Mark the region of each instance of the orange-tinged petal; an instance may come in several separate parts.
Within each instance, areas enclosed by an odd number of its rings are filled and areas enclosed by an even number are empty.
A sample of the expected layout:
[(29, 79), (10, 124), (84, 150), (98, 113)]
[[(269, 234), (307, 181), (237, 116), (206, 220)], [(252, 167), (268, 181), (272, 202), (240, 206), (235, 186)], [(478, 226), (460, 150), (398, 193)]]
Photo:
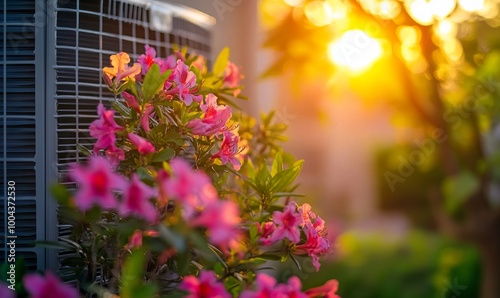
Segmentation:
[(124, 71), (126, 67), (126, 65), (130, 62), (130, 58), (128, 54), (124, 52), (121, 52), (114, 55), (111, 55), (110, 58), (112, 66), (114, 67), (118, 74)]
[(118, 73), (116, 77), (116, 80), (119, 81), (124, 79), (127, 77), (128, 77), (133, 81), (135, 81), (135, 76), (141, 73), (141, 65), (138, 63), (133, 63), (135, 64), (131, 67), (120, 72), (120, 70)]
[(110, 79), (114, 78), (117, 74), (117, 72), (115, 68), (111, 67), (104, 67), (103, 69), (103, 73), (106, 74), (109, 79)]

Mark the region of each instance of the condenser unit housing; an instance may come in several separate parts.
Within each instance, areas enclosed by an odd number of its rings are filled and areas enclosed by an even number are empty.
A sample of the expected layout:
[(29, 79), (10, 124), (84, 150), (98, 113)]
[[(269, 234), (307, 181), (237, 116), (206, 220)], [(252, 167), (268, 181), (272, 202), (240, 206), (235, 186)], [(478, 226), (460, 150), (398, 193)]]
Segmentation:
[[(187, 46), (193, 52), (210, 58), (210, 29), (214, 22), (214, 18), (195, 10), (163, 1), (139, 0), (3, 0), (0, 4), (0, 36), (2, 45), (0, 55), (0, 208), (0, 263), (8, 262), (9, 248), (6, 240), (8, 236), (16, 235), (16, 258), (23, 258), (31, 271), (49, 269), (61, 272), (60, 260), (65, 257), (65, 253), (33, 245), (35, 241), (56, 240), (69, 234), (71, 227), (58, 224), (57, 205), (50, 195), (50, 185), (63, 176), (69, 164), (84, 158), (79, 152), (78, 145), (91, 147), (92, 138), (88, 135), (88, 126), (96, 117), (96, 107), (100, 101), (108, 102), (114, 98), (103, 83), (101, 68), (108, 65), (110, 55), (122, 51), (128, 52), (133, 60), (144, 51), (144, 46), (149, 45), (156, 48), (158, 57), (167, 57), (174, 45)], [(8, 184), (15, 184), (15, 232), (9, 234), (8, 201)]]

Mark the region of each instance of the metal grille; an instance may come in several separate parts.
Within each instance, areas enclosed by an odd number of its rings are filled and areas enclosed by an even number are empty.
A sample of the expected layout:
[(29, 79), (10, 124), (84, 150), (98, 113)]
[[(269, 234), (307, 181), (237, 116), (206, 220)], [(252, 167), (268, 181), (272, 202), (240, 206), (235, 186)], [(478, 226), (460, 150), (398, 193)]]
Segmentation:
[[(63, 177), (69, 163), (83, 160), (77, 149), (77, 145), (90, 146), (93, 141), (88, 135), (88, 126), (96, 117), (96, 107), (100, 100), (107, 102), (113, 98), (102, 82), (101, 70), (110, 54), (126, 50), (135, 60), (143, 51), (146, 44), (155, 47), (159, 56), (165, 57), (171, 52), (173, 44), (189, 47), (192, 51), (210, 57), (210, 30), (202, 24), (208, 17), (200, 13), (183, 14), (184, 8), (169, 6), (167, 2), (147, 0), (0, 0), (0, 117), (0, 263), (6, 261), (8, 253), (5, 241), (7, 236), (7, 181), (15, 181), (16, 193), (16, 258), (24, 258), (30, 270), (60, 270), (59, 261), (68, 254), (33, 246), (35, 240), (54, 240), (69, 235), (70, 227), (58, 224), (56, 202), (50, 197), (50, 184)], [(156, 8), (167, 12), (166, 18), (157, 13)]]
[[(54, 57), (48, 57), (48, 65), (53, 66), (48, 70), (47, 78), (55, 80), (47, 82), (48, 120), (47, 128), (55, 131), (55, 140), (47, 140), (51, 145), (47, 147), (49, 161), (53, 159), (53, 168), (48, 176), (56, 176), (60, 179), (65, 177), (69, 163), (85, 159), (78, 151), (77, 146), (82, 145), (90, 149), (94, 140), (89, 136), (88, 127), (96, 117), (96, 108), (99, 102), (107, 103), (114, 98), (103, 83), (101, 68), (109, 64), (109, 55), (122, 51), (129, 53), (134, 61), (144, 50), (144, 46), (149, 45), (155, 48), (158, 56), (165, 57), (172, 52), (172, 45), (188, 46), (192, 52), (209, 57), (210, 51), (210, 30), (187, 20), (177, 13), (169, 20), (163, 20), (168, 28), (154, 27), (150, 19), (151, 13), (150, 8), (154, 7), (156, 1), (104, 0), (100, 1), (90, 0), (53, 0), (48, 8), (53, 10), (54, 20), (49, 20), (47, 42), (49, 55), (55, 53)], [(50, 237), (68, 237), (71, 227), (58, 224), (58, 233)], [(52, 256), (50, 263), (57, 263), (62, 258), (69, 256), (67, 252), (61, 251), (58, 256)], [(64, 273), (66, 268), (54, 268)], [(50, 157), (52, 150), (56, 153)], [(49, 111), (53, 111), (52, 118)]]
[(174, 43), (182, 46), (186, 45), (195, 52), (208, 56), (210, 51), (209, 42), (209, 31), (180, 18), (173, 17), (173, 30), (169, 33), (152, 30), (149, 21), (150, 10), (143, 6), (114, 0), (92, 1), (81, 1), (59, 1), (55, 11), (57, 15), (55, 52), (56, 56), (56, 91), (55, 98), (57, 105), (57, 137), (58, 145), (57, 152), (58, 168), (60, 173), (64, 173), (67, 164), (83, 157), (76, 151), (76, 144), (90, 146), (93, 141), (88, 135), (88, 126), (96, 118), (96, 107), (100, 100), (106, 101), (113, 98), (103, 83), (101, 70), (103, 66), (107, 66), (108, 57), (112, 54), (122, 51), (128, 52), (133, 60), (145, 51), (143, 47), (147, 44), (157, 49), (158, 56), (165, 57), (170, 53)]
[[(43, 173), (44, 165), (44, 83), (43, 77), (44, 65), (44, 36), (39, 34), (40, 27), (36, 16), (44, 11), (45, 5), (36, 5), (35, 0), (21, 0), (11, 1), (3, 0), (0, 4), (0, 41), (2, 45), (0, 55), (0, 192), (0, 220), (2, 227), (0, 231), (0, 263), (6, 262), (9, 254), (5, 241), (11, 236), (16, 236), (16, 259), (23, 258), (30, 271), (45, 267), (45, 251), (34, 245), (34, 240), (44, 240), (45, 212), (45, 182)], [(8, 229), (7, 198), (7, 189), (8, 181), (15, 181), (15, 234), (10, 233)]]

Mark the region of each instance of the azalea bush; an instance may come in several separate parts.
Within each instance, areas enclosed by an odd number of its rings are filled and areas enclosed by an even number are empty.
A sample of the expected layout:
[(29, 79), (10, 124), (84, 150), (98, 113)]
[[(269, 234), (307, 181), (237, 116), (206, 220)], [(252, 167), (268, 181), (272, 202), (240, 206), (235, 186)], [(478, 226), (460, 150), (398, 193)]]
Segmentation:
[(92, 148), (80, 148), (88, 157), (86, 162), (71, 164), (66, 180), (75, 183), (76, 188), (60, 185), (54, 187), (54, 194), (60, 205), (60, 220), (73, 226), (72, 235), (58, 243), (74, 254), (62, 261), (62, 269), (76, 278), (78, 290), (61, 283), (53, 274), (25, 276), (25, 287), (32, 297), (77, 297), (81, 294), (104, 296), (115, 295), (125, 298), (176, 296), (197, 297), (336, 297), (337, 282), (331, 279), (324, 286), (304, 291), (298, 278), (294, 275), (286, 283), (277, 284), (268, 261), (279, 260), (301, 268), (301, 258), (311, 258), (316, 270), (320, 269), (320, 257), (331, 252), (331, 243), (323, 220), (312, 211), (310, 204), (296, 204), (295, 182), (303, 163), (280, 149), (285, 125), (276, 123), (272, 114), (263, 115), (259, 122), (240, 111), (234, 99), (241, 98), (240, 71), (229, 59), (229, 49), (223, 49), (210, 71), (203, 56), (188, 55), (186, 50), (177, 51), (165, 59), (157, 57), (154, 49), (146, 45), (146, 52), (131, 66), (129, 54), (123, 52), (110, 56), (111, 66), (103, 68), (104, 80), (115, 98), (110, 109), (100, 103), (97, 107), (98, 118), (89, 126), (90, 135), (97, 140)]

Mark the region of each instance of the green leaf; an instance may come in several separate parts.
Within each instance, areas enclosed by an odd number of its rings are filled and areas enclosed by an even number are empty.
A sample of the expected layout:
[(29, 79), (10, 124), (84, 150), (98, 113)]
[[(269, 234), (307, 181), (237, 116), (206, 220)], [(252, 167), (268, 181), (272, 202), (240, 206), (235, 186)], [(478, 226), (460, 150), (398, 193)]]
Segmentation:
[(203, 81), (203, 87), (207, 89), (208, 93), (213, 93), (214, 90), (217, 89), (221, 88), (223, 84), (223, 79), (220, 77), (214, 76), (210, 76)]
[(141, 282), (143, 279), (143, 273), (145, 261), (144, 251), (141, 249), (134, 251), (125, 261), (124, 267), (122, 272), (121, 281), (121, 298), (133, 298), (137, 288), (141, 286)]
[(69, 204), (70, 199), (71, 195), (69, 191), (66, 188), (66, 187), (60, 184), (56, 184), (51, 187), (51, 191), (53, 196), (59, 204), (66, 206), (70, 205)]
[(263, 258), (250, 258), (252, 259), (244, 260), (240, 261), (237, 267), (240, 269), (244, 269), (249, 270), (253, 269), (269, 261)]
[(280, 260), (283, 258), (279, 255), (277, 255), (269, 253), (264, 253), (258, 256), (258, 257), (263, 259), (270, 260)]
[(299, 270), (302, 271), (302, 268), (300, 264), (296, 258), (291, 254), (289, 254), (290, 257), (293, 261)]
[(87, 148), (86, 147), (79, 144), (77, 144), (77, 147), (78, 151), (86, 156), (90, 156), (92, 155), (92, 151)]
[(280, 152), (279, 151), (276, 155), (272, 165), (271, 172), (271, 176), (273, 177), (279, 172), (283, 171), (283, 163), (282, 156)]
[(144, 79), (143, 85), (142, 85), (141, 89), (144, 101), (148, 102), (152, 99), (154, 95), (160, 91), (166, 79), (170, 76), (171, 70), (167, 70), (161, 75), (159, 66), (157, 64), (153, 64), (148, 71)]
[(45, 247), (43, 248), (59, 249), (57, 250), (63, 249), (75, 251), (77, 248), (74, 246), (70, 244), (64, 242), (54, 241), (45, 241), (39, 240), (41, 241), (35, 241), (35, 244), (38, 246)]
[(220, 260), (223, 262), (219, 255), (210, 248), (207, 242), (205, 235), (195, 231), (192, 231), (187, 235), (189, 240), (194, 246), (199, 257), (203, 259), (203, 261), (212, 263), (218, 261), (216, 260)]
[(225, 96), (224, 96), (219, 93), (217, 95), (219, 104), (225, 104), (233, 107), (239, 110), (241, 110), (241, 107), (236, 104), (236, 103)]
[(305, 197), (305, 195), (304, 194), (300, 194), (289, 192), (277, 192), (273, 194), (273, 197), (277, 198), (280, 197)]
[(175, 154), (175, 152), (173, 149), (169, 148), (166, 148), (161, 151), (154, 154), (152, 160), (154, 162), (161, 162), (170, 160)]
[(160, 236), (164, 239), (177, 250), (177, 252), (181, 253), (185, 251), (186, 249), (186, 242), (183, 236), (174, 232), (170, 229), (168, 228), (164, 225), (159, 225), (159, 229)]
[(445, 208), (447, 212), (451, 214), (455, 214), (471, 195), (475, 193), (479, 189), (480, 183), (479, 178), (472, 173), (468, 171), (463, 171), (457, 175), (450, 177), (446, 178), (442, 185), (442, 192), (444, 196), (445, 202)]
[(143, 167), (139, 167), (137, 170), (137, 172), (139, 179), (145, 182), (154, 183), (155, 181), (154, 177), (153, 177), (148, 169)]
[(217, 262), (214, 266), (213, 271), (218, 275), (223, 275), (225, 271), (225, 269), (223, 265), (219, 262)]
[(228, 47), (225, 47), (219, 54), (215, 62), (213, 67), (213, 71), (214, 75), (218, 76), (222, 76), (225, 70), (229, 60), (230, 51)]
[(274, 110), (267, 114), (267, 115), (263, 113), (260, 116), (263, 123), (265, 127), (268, 127), (270, 124), (274, 116), (275, 112)]
[(285, 191), (286, 187), (293, 183), (299, 174), (302, 168), (304, 161), (300, 160), (295, 162), (292, 168), (282, 171), (278, 173), (272, 178), (271, 183), (271, 192), (281, 191)]
[(257, 240), (258, 234), (258, 230), (256, 225), (254, 224), (253, 223), (250, 227), (249, 234), (251, 242), (255, 242), (256, 238)]
[(264, 162), (261, 166), (261, 167), (256, 175), (255, 179), (255, 183), (258, 188), (258, 191), (263, 192), (267, 190), (267, 181), (268, 181), (270, 177), (267, 166)]
[(113, 108), (117, 111), (123, 116), (128, 117), (130, 116), (130, 109), (128, 108), (120, 102), (116, 101), (115, 100), (112, 104)]
[(127, 80), (127, 83), (128, 89), (132, 95), (133, 95), (137, 98), (139, 98), (139, 95), (137, 89), (136, 82), (131, 80)]
[(146, 298), (155, 297), (156, 293), (158, 292), (158, 288), (156, 285), (152, 284), (144, 284), (136, 287), (133, 291), (133, 297), (136, 298)]

